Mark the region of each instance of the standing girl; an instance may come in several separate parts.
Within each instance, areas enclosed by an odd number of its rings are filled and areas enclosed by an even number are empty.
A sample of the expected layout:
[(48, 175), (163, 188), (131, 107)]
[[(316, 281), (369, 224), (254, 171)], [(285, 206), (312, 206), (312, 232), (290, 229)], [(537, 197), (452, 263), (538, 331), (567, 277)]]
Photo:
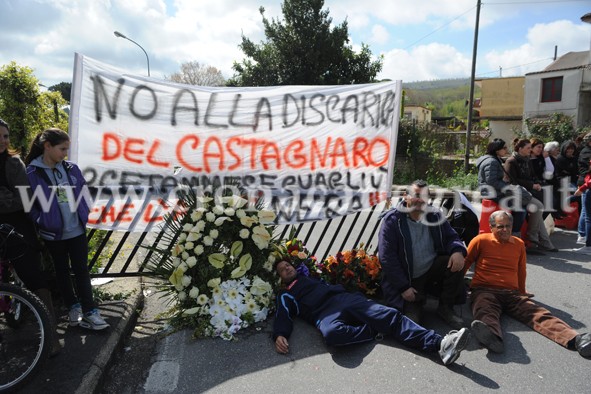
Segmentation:
[[(93, 298), (88, 266), (88, 246), (85, 229), (88, 218), (89, 208), (82, 194), (86, 184), (80, 170), (74, 163), (64, 160), (70, 147), (69, 135), (60, 129), (51, 128), (37, 135), (26, 158), (28, 180), (34, 194), (42, 192), (49, 204), (42, 204), (37, 197), (29, 214), (37, 225), (40, 236), (44, 239), (54, 263), (57, 283), (65, 304), (69, 309), (69, 321), (71, 326), (77, 325), (95, 330), (100, 330), (109, 327), (98, 311)], [(70, 265), (74, 274), (76, 287), (74, 292), (70, 278)]]

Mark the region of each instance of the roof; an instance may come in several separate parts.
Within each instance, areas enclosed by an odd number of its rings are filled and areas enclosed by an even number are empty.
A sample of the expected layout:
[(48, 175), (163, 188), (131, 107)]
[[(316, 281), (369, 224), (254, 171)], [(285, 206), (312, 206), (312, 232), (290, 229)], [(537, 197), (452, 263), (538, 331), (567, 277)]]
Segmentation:
[(569, 52), (564, 55), (560, 57), (549, 65), (542, 71), (534, 72), (526, 74), (527, 75), (556, 71), (572, 69), (577, 69), (586, 66), (590, 64), (590, 51), (581, 51), (579, 52)]

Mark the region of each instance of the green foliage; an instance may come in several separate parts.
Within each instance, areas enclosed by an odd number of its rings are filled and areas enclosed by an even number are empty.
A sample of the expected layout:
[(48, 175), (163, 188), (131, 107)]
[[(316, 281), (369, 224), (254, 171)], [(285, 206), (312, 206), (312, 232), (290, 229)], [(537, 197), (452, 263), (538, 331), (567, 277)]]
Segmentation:
[(50, 127), (58, 127), (67, 131), (68, 119), (67, 114), (59, 108), (67, 104), (58, 92), (40, 92), (38, 79), (34, 75), (32, 69), (26, 66), (21, 66), (14, 62), (0, 67), (0, 116), (10, 124), (10, 130), (11, 146), (23, 153), (27, 152), (30, 143), (36, 134)]
[[(537, 137), (544, 141), (555, 141), (562, 142), (567, 140), (574, 139), (577, 134), (577, 130), (575, 130), (573, 117), (560, 113), (555, 113), (545, 119), (539, 119), (529, 118), (525, 120), (528, 131), (526, 138)], [(525, 136), (525, 133), (518, 133), (520, 138)]]
[(471, 167), (468, 174), (465, 173), (463, 165), (458, 165), (455, 169), (452, 176), (437, 172), (431, 175), (426, 181), (430, 184), (445, 188), (452, 188), (456, 187), (469, 190), (476, 190), (478, 186), (478, 175), (475, 167)]
[[(88, 248), (89, 252), (88, 257), (89, 261), (91, 261), (99, 250), (100, 245), (101, 245), (108, 234), (108, 232), (104, 230), (95, 230), (92, 237), (88, 240)], [(96, 261), (91, 270), (92, 273), (98, 273), (98, 269), (103, 266), (106, 261), (111, 257), (112, 253), (109, 248), (113, 241), (109, 240), (101, 251)], [(87, 233), (93, 230), (88, 229)]]
[(232, 86), (308, 85), (346, 84), (374, 82), (377, 74), (382, 70), (383, 58), (372, 62), (372, 54), (367, 45), (363, 44), (360, 53), (355, 53), (349, 43), (347, 21), (334, 26), (327, 10), (322, 10), (325, 0), (285, 0), (282, 5), (284, 22), (264, 17), (264, 7), (260, 8), (267, 41), (256, 44), (243, 35), (240, 47), (246, 56), (242, 63), (235, 62), (233, 66), (236, 75), (227, 83)]
[(64, 100), (65, 100), (69, 103), (71, 99), (71, 93), (72, 83), (70, 82), (61, 82), (57, 84), (51, 86), (47, 89), (51, 92), (59, 92)]
[[(465, 104), (469, 97), (470, 83), (469, 79), (449, 79), (447, 80), (425, 81), (409, 83), (404, 83), (404, 88), (408, 97), (406, 102), (409, 104), (427, 105), (433, 111), (432, 116), (439, 117), (455, 116), (461, 119), (466, 119), (468, 114), (468, 106)], [(480, 90), (476, 87), (475, 93), (478, 97)]]

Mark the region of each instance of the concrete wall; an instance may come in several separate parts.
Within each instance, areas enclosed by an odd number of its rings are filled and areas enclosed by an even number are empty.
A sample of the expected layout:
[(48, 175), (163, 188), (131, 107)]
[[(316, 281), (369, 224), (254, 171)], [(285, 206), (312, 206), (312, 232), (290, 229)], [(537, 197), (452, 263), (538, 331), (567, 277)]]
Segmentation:
[(491, 131), (491, 135), (490, 140), (497, 138), (501, 138), (509, 144), (513, 139), (517, 137), (514, 130), (522, 131), (523, 124), (521, 120), (506, 121), (494, 120), (489, 120), (489, 127)]
[(497, 78), (485, 79), (477, 82), (481, 88), (481, 98), (479, 110), (481, 118), (498, 117), (513, 117), (517, 116), (521, 117), (523, 114), (525, 77), (510, 77), (506, 78)]

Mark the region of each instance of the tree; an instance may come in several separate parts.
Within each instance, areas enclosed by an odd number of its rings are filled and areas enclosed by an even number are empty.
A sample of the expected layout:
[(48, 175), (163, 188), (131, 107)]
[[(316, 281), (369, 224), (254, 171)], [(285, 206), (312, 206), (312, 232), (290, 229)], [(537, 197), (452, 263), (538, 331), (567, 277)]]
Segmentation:
[(72, 83), (70, 82), (61, 82), (48, 88), (49, 91), (54, 92), (59, 92), (64, 99), (69, 103), (71, 99), (71, 93)]
[(67, 104), (58, 92), (40, 92), (38, 79), (34, 75), (32, 69), (26, 66), (19, 66), (15, 61), (0, 67), (0, 117), (10, 124), (11, 146), (23, 153), (27, 152), (31, 141), (38, 132), (50, 127), (58, 127), (67, 131), (68, 121), (67, 114), (61, 108)]
[(190, 61), (181, 64), (181, 70), (169, 76), (164, 76), (167, 80), (179, 83), (203, 86), (224, 86), (226, 82), (220, 70), (212, 66), (205, 66), (196, 61)]
[(520, 137), (528, 138), (533, 137), (537, 137), (544, 141), (556, 141), (563, 142), (572, 139), (576, 136), (577, 132), (574, 126), (574, 121), (572, 116), (569, 116), (562, 113), (554, 113), (546, 118), (528, 118), (524, 121), (527, 127), (528, 133), (521, 133)]
[(267, 40), (257, 45), (242, 34), (242, 42), (239, 46), (246, 56), (242, 63), (234, 62), (233, 68), (236, 73), (227, 85), (242, 86), (297, 85), (325, 85), (375, 82), (376, 75), (382, 70), (383, 56), (372, 62), (372, 54), (367, 45), (363, 44), (360, 53), (355, 53), (349, 43), (347, 21), (331, 28), (332, 21), (327, 10), (322, 10), (325, 0), (285, 0), (282, 5), (283, 22), (274, 19), (268, 20), (264, 15), (264, 7), (259, 8), (263, 21), (264, 29)]

